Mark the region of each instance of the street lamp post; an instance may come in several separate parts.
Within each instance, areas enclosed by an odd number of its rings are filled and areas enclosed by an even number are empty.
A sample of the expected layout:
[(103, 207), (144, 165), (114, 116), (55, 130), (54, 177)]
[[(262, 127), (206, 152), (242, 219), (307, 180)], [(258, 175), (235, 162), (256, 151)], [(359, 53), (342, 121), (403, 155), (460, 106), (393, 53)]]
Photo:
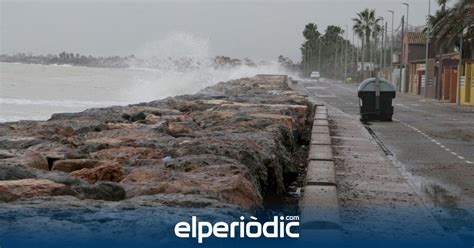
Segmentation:
[(345, 45), (345, 55), (344, 72), (344, 81), (346, 81), (347, 77), (347, 48), (348, 32), (348, 25), (345, 25), (346, 29), (346, 40), (344, 41)]
[(404, 59), (404, 43), (403, 45), (404, 30), (405, 26), (404, 25), (404, 16), (402, 16), (401, 23), (402, 31), (401, 50), (399, 61), (400, 67), (400, 82), (398, 86), (400, 92), (405, 93), (405, 89), (406, 88), (402, 87), (403, 80), (402, 76), (403, 77)]
[(409, 9), (410, 5), (407, 3), (401, 3), (407, 7), (407, 11), (406, 22), (406, 31), (408, 34), (409, 30)]
[(425, 75), (424, 94), (424, 98), (428, 97), (427, 96), (428, 77), (428, 69), (429, 51), (429, 40), (430, 36), (431, 28), (428, 22), (431, 12), (431, 0), (428, 0), (429, 4), (428, 6), (427, 25), (426, 44), (426, 52), (425, 71)]
[[(407, 78), (409, 74), (408, 57), (408, 42), (405, 53), (407, 54), (407, 61), (404, 61), (405, 74), (404, 93), (408, 92), (409, 88), (408, 82), (409, 83)], [(407, 3), (401, 3), (407, 7), (406, 26), (406, 30), (407, 38), (408, 40), (409, 26), (409, 9), (410, 5)], [(402, 40), (402, 43), (403, 45), (403, 41)], [(401, 39), (403, 40), (403, 38)]]
[(386, 20), (385, 25), (385, 30), (384, 34), (385, 40), (383, 46), (383, 68), (385, 68), (386, 64), (386, 59), (387, 53), (386, 55), (387, 46), (387, 42), (388, 38), (387, 33), (388, 27), (388, 23)]
[(379, 17), (382, 21), (382, 26), (381, 35), (382, 33), (381, 40), (381, 52), (380, 57), (379, 70), (379, 74), (383, 73), (382, 72), (383, 62), (384, 55), (383, 57), (384, 49), (384, 19), (383, 17)]
[(394, 11), (390, 10), (387, 12), (390, 12), (392, 15), (391, 36), (391, 40), (390, 63), (390, 70), (392, 74), (393, 72), (393, 58), (394, 42)]

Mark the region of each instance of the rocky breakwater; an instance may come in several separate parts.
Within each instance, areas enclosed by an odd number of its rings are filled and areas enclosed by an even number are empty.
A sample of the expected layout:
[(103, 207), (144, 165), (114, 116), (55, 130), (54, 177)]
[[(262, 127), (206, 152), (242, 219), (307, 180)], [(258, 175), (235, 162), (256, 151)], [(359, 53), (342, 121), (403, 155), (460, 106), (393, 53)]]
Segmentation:
[[(55, 114), (47, 121), (24, 121), (0, 124), (0, 203), (0, 226), (12, 226), (19, 228), (26, 224), (23, 220), (62, 226), (66, 223), (74, 223), (73, 228), (90, 231), (90, 226), (76, 226), (84, 222), (111, 224), (127, 215), (110, 215), (125, 210), (148, 211), (175, 216), (164, 218), (170, 221), (181, 216), (189, 217), (190, 211), (217, 209), (214, 213), (228, 214), (230, 209), (241, 211), (263, 208), (269, 199), (278, 198), (288, 193), (288, 188), (296, 182), (305, 163), (313, 110), (309, 102), (287, 86), (287, 76), (260, 75), (255, 77), (223, 82), (207, 88), (196, 94), (173, 97), (147, 103), (86, 110), (82, 112)], [(187, 208), (187, 213), (169, 212), (169, 208)], [(107, 215), (107, 221), (97, 221), (102, 219)]]

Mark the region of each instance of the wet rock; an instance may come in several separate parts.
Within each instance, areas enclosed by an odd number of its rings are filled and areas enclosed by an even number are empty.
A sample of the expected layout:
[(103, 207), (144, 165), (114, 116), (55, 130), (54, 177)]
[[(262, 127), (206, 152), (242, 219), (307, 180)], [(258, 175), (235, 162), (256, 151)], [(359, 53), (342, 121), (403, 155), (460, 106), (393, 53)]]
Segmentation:
[(293, 129), (294, 125), (294, 119), (290, 116), (285, 115), (269, 114), (261, 113), (257, 113), (255, 114), (251, 114), (251, 116), (259, 118), (269, 119), (273, 120), (278, 121), (286, 125), (290, 130)]
[[(47, 172), (41, 171), (35, 175), (37, 176), (35, 177), (48, 180), (69, 186), (77, 186), (82, 185), (87, 183), (76, 177), (71, 176), (67, 173), (59, 171), (51, 171)], [(69, 194), (71, 193), (66, 193)]]
[[(74, 145), (70, 144), (66, 144), (54, 141), (48, 141), (37, 145), (32, 146), (25, 150), (28, 153), (38, 153), (42, 155), (46, 158), (50, 160), (67, 159), (73, 158), (77, 158), (81, 156), (75, 149)], [(49, 165), (52, 166), (52, 164)]]
[(25, 149), (32, 146), (45, 142), (46, 141), (35, 137), (0, 137), (0, 149), (5, 149), (9, 150), (14, 149)]
[(119, 145), (120, 144), (120, 140), (114, 138), (106, 137), (100, 137), (96, 138), (90, 138), (84, 141), (84, 145), (92, 145), (90, 146), (99, 145), (105, 147), (114, 147)]
[(11, 152), (10, 152), (7, 150), (0, 150), (0, 159), (12, 158), (15, 157), (15, 154)]
[(20, 198), (26, 198), (30, 197), (60, 194), (61, 190), (66, 190), (66, 186), (62, 184), (56, 183), (49, 180), (39, 179), (22, 179), (20, 180), (16, 180), (0, 181), (0, 201), (8, 202), (16, 200)]
[[(0, 123), (0, 141), (0, 151), (8, 151), (0, 153), (0, 173), (4, 174), (3, 178), (8, 180), (30, 178), (55, 182), (68, 188), (59, 194), (78, 196), (80, 202), (95, 203), (94, 199), (109, 200), (125, 200), (128, 206), (154, 204), (173, 204), (190, 206), (204, 204), (250, 208), (261, 208), (268, 197), (278, 198), (286, 193), (289, 185), (296, 181), (303, 155), (300, 151), (308, 142), (308, 133), (311, 127), (312, 107), (308, 101), (291, 90), (287, 85), (286, 77), (266, 75), (223, 82), (209, 87), (197, 94), (172, 97), (147, 103), (142, 103), (128, 106), (91, 109), (78, 113), (55, 114), (49, 121)], [(55, 196), (50, 199), (49, 205), (60, 204), (62, 198)]]
[(194, 130), (184, 123), (172, 122), (168, 124), (168, 134), (174, 137), (178, 137), (183, 135), (191, 133)]
[(99, 151), (91, 154), (92, 158), (102, 160), (111, 161), (115, 161), (124, 164), (128, 164), (132, 163), (136, 160), (145, 159), (155, 159), (159, 160), (163, 158), (163, 154), (160, 150), (156, 149), (149, 148), (143, 147), (121, 147), (117, 148), (104, 149)]
[(161, 133), (167, 133), (169, 129), (168, 125), (168, 121), (160, 121), (158, 122), (151, 122), (150, 128), (155, 131)]
[(216, 198), (225, 202), (229, 202), (247, 208), (261, 207), (263, 203), (262, 197), (251, 180), (248, 172), (244, 165), (224, 164), (222, 165), (212, 165), (201, 167), (196, 165), (190, 170), (174, 170), (163, 167), (140, 167), (133, 170), (122, 182), (127, 192), (127, 197), (134, 197), (143, 195), (166, 194), (193, 194)]
[(30, 153), (32, 154), (25, 155), (22, 159), (23, 163), (25, 166), (37, 169), (44, 170), (49, 170), (49, 166), (48, 161), (46, 158), (46, 157), (39, 153)]
[(203, 197), (202, 195), (182, 194), (177, 194), (167, 194), (147, 195), (139, 196), (127, 199), (121, 202), (120, 207), (127, 209), (134, 208), (141, 206), (151, 206), (155, 207), (162, 206), (183, 208), (187, 209), (198, 208), (203, 208), (208, 210), (212, 208), (228, 209), (228, 210), (238, 214), (239, 210), (235, 205), (223, 202), (218, 199), (211, 197)]
[(172, 157), (168, 156), (166, 156), (166, 157), (162, 159), (162, 161), (165, 166), (166, 167), (170, 167), (171, 165), (174, 161)]
[(124, 114), (121, 116), (125, 119), (126, 119), (131, 122), (141, 121), (146, 119), (147, 115), (146, 113), (142, 112), (137, 112), (139, 113), (134, 113), (130, 115), (131, 114)]
[(84, 146), (98, 146), (103, 147), (100, 149), (108, 148), (112, 148), (116, 147), (125, 146), (129, 143), (138, 140), (142, 140), (154, 138), (159, 138), (164, 135), (159, 132), (155, 129), (160, 127), (154, 125), (150, 125), (138, 124), (134, 123), (132, 124), (113, 124), (114, 126), (112, 129), (100, 132), (89, 133), (81, 137), (83, 142)]
[(120, 182), (124, 177), (124, 173), (121, 167), (117, 165), (113, 164), (106, 164), (93, 168), (86, 168), (72, 172), (71, 175), (82, 179), (87, 181), (90, 183), (95, 183), (98, 181), (103, 181)]
[(65, 113), (53, 114), (49, 121), (69, 121), (73, 120), (86, 121), (84, 120), (91, 121), (96, 121), (100, 123), (117, 122), (122, 122), (125, 120), (122, 116), (125, 111), (126, 111), (126, 107), (116, 106), (106, 108), (95, 108), (76, 113)]
[(109, 182), (104, 182), (90, 186), (82, 186), (74, 187), (73, 190), (75, 192), (75, 196), (82, 199), (91, 199), (98, 200), (113, 201), (117, 201), (124, 200), (126, 195), (125, 190), (119, 185), (115, 183)]
[(8, 164), (4, 162), (0, 162), (0, 180), (15, 180), (31, 178), (35, 177), (35, 174), (23, 166), (19, 164), (11, 163), (13, 164)]
[(99, 160), (83, 159), (69, 159), (65, 160), (59, 160), (54, 162), (51, 170), (56, 170), (66, 172), (68, 173), (86, 168), (91, 168), (99, 164)]

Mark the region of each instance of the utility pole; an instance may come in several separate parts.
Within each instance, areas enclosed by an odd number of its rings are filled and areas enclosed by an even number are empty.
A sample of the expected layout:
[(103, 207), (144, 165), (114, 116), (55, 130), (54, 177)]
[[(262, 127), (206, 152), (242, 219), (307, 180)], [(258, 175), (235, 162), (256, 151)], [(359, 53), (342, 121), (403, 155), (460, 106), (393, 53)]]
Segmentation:
[(344, 36), (342, 36), (340, 42), (340, 51), (341, 49), (340, 54), (341, 54), (340, 57), (340, 64), (339, 62), (340, 68), (340, 74), (342, 78), (343, 76), (343, 69), (344, 53)]
[(308, 70), (309, 54), (309, 49), (307, 45), (305, 52), (304, 65), (304, 74), (305, 76), (308, 74)]
[[(402, 16), (401, 22), (402, 30), (401, 47), (401, 52), (399, 60), (400, 68), (400, 76), (398, 88), (401, 93), (402, 89), (402, 84), (403, 80), (402, 79), (403, 73), (402, 73), (404, 65), (404, 58), (403, 60), (404, 54), (404, 46), (403, 42), (404, 36), (404, 16)], [(404, 88), (403, 90), (405, 90)]]
[(311, 51), (308, 47), (307, 56), (308, 56), (307, 59), (306, 73), (308, 76), (309, 78), (310, 74), (310, 69), (311, 55)]
[(321, 38), (319, 38), (318, 41), (318, 70), (321, 74)]
[[(359, 75), (359, 71), (358, 73), (359, 67), (359, 56), (361, 48), (358, 47), (360, 46), (362, 42), (360, 38), (358, 36), (357, 41), (356, 52), (355, 56), (356, 54), (356, 60), (355, 67), (354, 69), (356, 73), (355, 74)], [(363, 70), (360, 71), (363, 72)]]
[(393, 80), (392, 76), (393, 74), (393, 59), (394, 41), (394, 11), (390, 10), (387, 12), (390, 12), (392, 15), (391, 33), (391, 42), (390, 59), (390, 71), (392, 75), (391, 76), (392, 82)]
[(337, 66), (338, 58), (337, 60), (338, 52), (338, 41), (336, 41), (335, 44), (335, 56), (334, 69), (335, 75), (333, 76), (337, 77), (338, 69), (337, 71)]
[(459, 106), (461, 103), (461, 88), (460, 90), (461, 84), (461, 76), (463, 69), (463, 36), (464, 30), (461, 31), (460, 42), (460, 56), (458, 70), (458, 74), (457, 93), (457, 105)]
[(387, 54), (386, 56), (387, 44), (388, 38), (387, 33), (388, 27), (388, 23), (386, 20), (385, 25), (385, 42), (383, 44), (383, 68), (387, 67), (386, 66), (386, 58)]
[(424, 94), (424, 98), (428, 97), (427, 96), (428, 78), (428, 74), (429, 50), (429, 43), (431, 28), (428, 22), (429, 20), (430, 15), (431, 11), (431, 0), (428, 0), (429, 4), (428, 6), (427, 25), (426, 44), (426, 52), (425, 71), (425, 77)]
[(342, 78), (343, 76), (343, 70), (344, 72), (343, 66), (344, 62), (343, 64), (344, 58), (344, 43), (343, 45), (344, 41), (344, 37), (342, 35), (340, 42), (341, 55), (340, 58), (340, 74)]
[(345, 25), (346, 29), (346, 39), (344, 40), (345, 50), (345, 55), (344, 72), (344, 82), (346, 81), (347, 77), (347, 52), (348, 30), (348, 25)]
[(304, 77), (306, 77), (307, 71), (307, 64), (308, 52), (309, 51), (305, 50), (303, 60), (303, 73)]
[(353, 29), (353, 36), (351, 50), (351, 77), (354, 77), (355, 73), (354, 72), (354, 56), (355, 40), (355, 33)]

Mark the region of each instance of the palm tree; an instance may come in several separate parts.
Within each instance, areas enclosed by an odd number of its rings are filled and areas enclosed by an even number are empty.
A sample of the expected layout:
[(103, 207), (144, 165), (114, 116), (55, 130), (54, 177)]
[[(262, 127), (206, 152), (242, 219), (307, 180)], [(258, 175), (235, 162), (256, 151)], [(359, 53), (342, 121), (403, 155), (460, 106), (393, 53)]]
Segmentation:
[(373, 27), (372, 35), (373, 43), (373, 49), (371, 49), (371, 62), (373, 62), (375, 61), (373, 55), (377, 56), (375, 53), (376, 50), (378, 46), (379, 38), (380, 35), (382, 31), (382, 29), (381, 25), (377, 22), (376, 22)]
[(360, 39), (362, 43), (361, 46), (361, 54), (362, 66), (362, 70), (364, 70), (364, 64), (365, 56), (364, 51), (365, 39), (364, 30), (365, 30), (361, 22), (355, 21), (353, 28), (354, 31)]
[[(428, 24), (431, 29), (432, 36), (437, 38), (437, 42), (436, 46), (438, 49), (442, 47), (450, 47), (458, 45), (459, 38), (463, 31), (467, 29), (467, 33), (466, 37), (474, 37), (474, 22), (473, 13), (470, 13), (470, 9), (473, 5), (472, 0), (459, 0), (451, 7), (447, 9), (447, 4), (450, 0), (437, 0), (441, 8), (434, 15), (429, 17)], [(471, 42), (471, 48), (473, 45)]]
[(309, 74), (310, 70), (314, 69), (316, 55), (318, 51), (317, 50), (318, 45), (320, 36), (321, 35), (316, 24), (312, 23), (310, 23), (305, 26), (303, 33), (305, 40), (300, 49), (302, 54), (302, 61), (304, 68), (305, 74)]
[[(355, 23), (353, 27), (354, 31), (361, 37), (364, 48), (364, 42), (368, 50), (371, 46), (371, 39), (377, 31), (381, 29), (379, 22), (382, 20), (376, 17), (374, 8), (370, 10), (367, 8), (358, 13), (357, 12), (357, 17), (352, 19)], [(365, 55), (363, 50), (362, 58), (363, 57), (362, 65), (364, 70), (364, 61)], [(371, 54), (371, 52), (368, 53)]]

